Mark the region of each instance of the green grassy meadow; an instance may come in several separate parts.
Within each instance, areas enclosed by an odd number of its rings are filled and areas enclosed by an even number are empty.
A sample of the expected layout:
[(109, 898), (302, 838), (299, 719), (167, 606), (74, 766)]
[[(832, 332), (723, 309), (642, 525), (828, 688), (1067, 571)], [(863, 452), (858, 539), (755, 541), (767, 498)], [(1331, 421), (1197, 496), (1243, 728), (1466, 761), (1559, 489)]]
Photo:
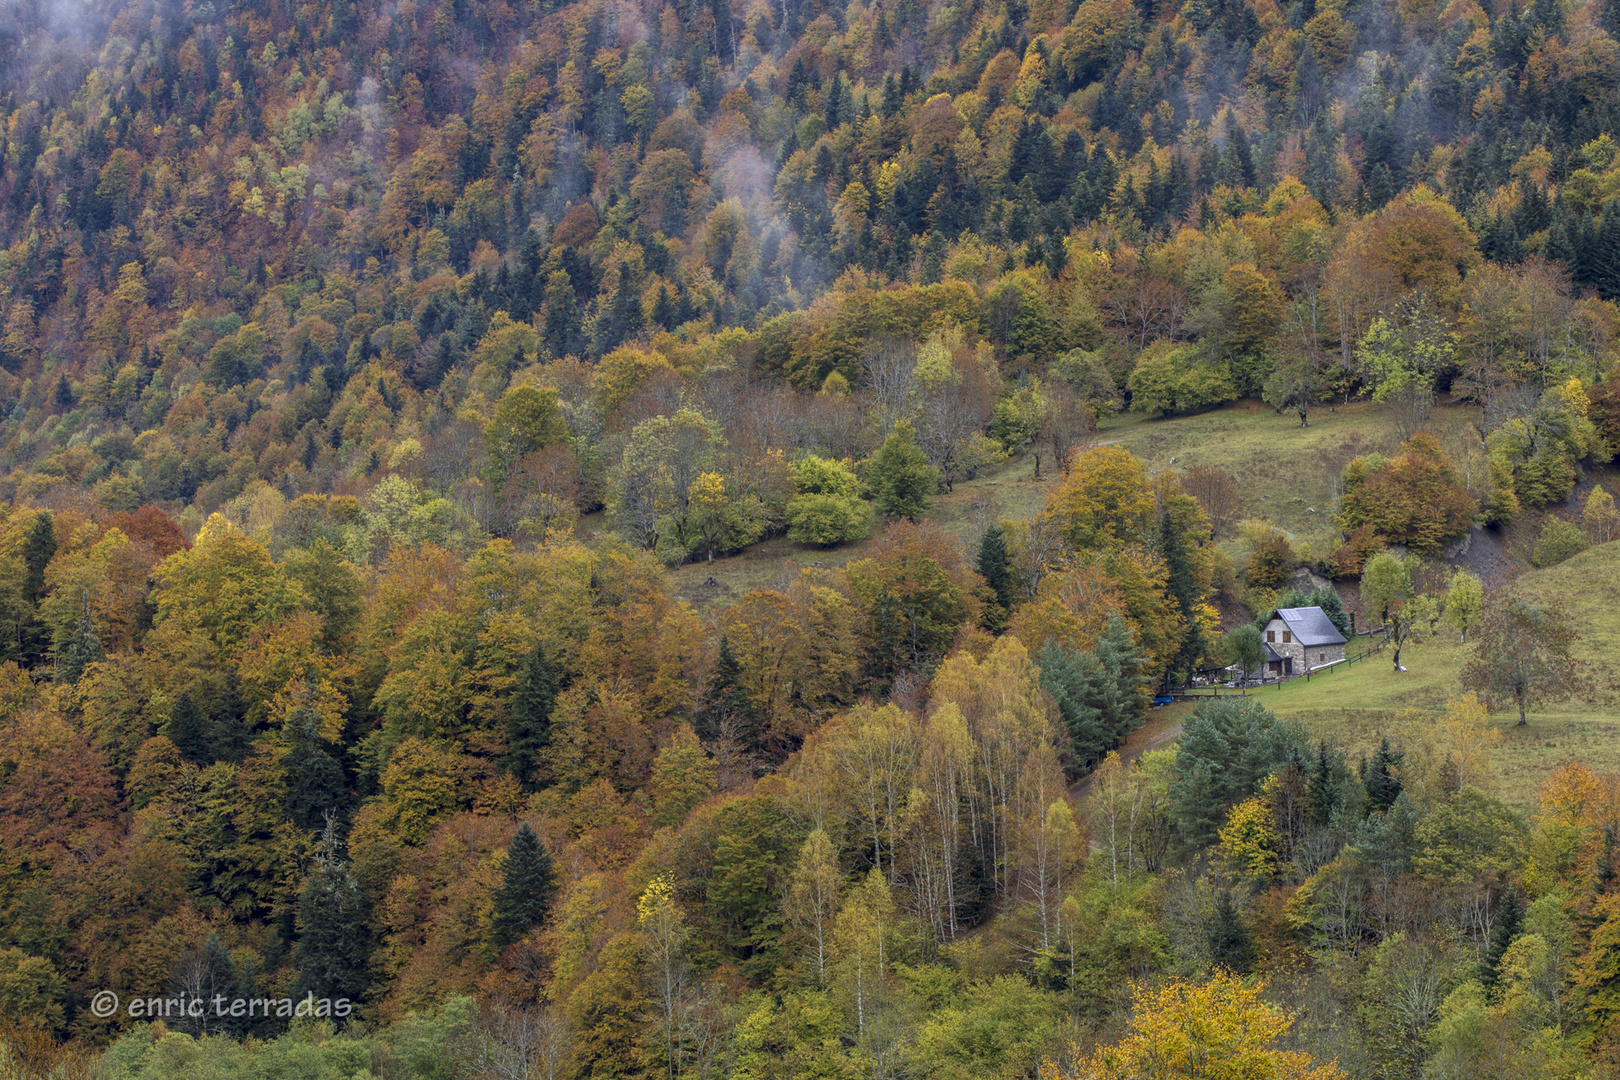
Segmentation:
[[(1097, 437), (1131, 451), (1153, 471), (1199, 465), (1223, 468), (1236, 479), (1246, 517), (1265, 518), (1290, 533), (1297, 551), (1303, 546), (1317, 556), (1337, 546), (1339, 538), (1330, 521), (1334, 487), (1346, 464), (1359, 454), (1396, 451), (1401, 439), (1389, 408), (1369, 402), (1321, 406), (1311, 412), (1309, 426), (1301, 427), (1294, 412), (1280, 413), (1252, 399), (1197, 415), (1149, 420), (1136, 413), (1105, 420)], [(1478, 415), (1476, 407), (1448, 406), (1434, 409), (1429, 424), (1455, 456), (1461, 453), (1465, 433)]]
[[(757, 544), (736, 555), (694, 562), (669, 570), (677, 593), (699, 607), (717, 604), (722, 607), (751, 589), (785, 586), (799, 569), (814, 564), (833, 569), (865, 556), (884, 529), (882, 520), (875, 520), (870, 538), (830, 548), (796, 544), (782, 536)], [(992, 523), (1027, 518), (1038, 512), (1056, 482), (1053, 471), (1044, 467), (1041, 480), (1033, 479), (1033, 462), (1028, 456), (992, 466), (975, 479), (956, 482), (953, 492), (934, 496), (926, 519), (958, 537), (969, 551)], [(711, 576), (721, 588), (705, 586)]]
[[(1599, 771), (1620, 772), (1620, 668), (1615, 659), (1620, 640), (1620, 541), (1591, 549), (1560, 565), (1526, 574), (1520, 585), (1535, 598), (1562, 600), (1581, 636), (1574, 650), (1584, 685), (1576, 696), (1534, 709), (1526, 726), (1517, 726), (1517, 712), (1492, 712), (1491, 721), (1503, 731), (1503, 744), (1494, 754), (1505, 799), (1529, 806), (1544, 775), (1567, 760), (1579, 760)], [(1319, 736), (1332, 736), (1355, 754), (1373, 749), (1381, 735), (1390, 731), (1399, 710), (1414, 709), (1435, 713), (1464, 692), (1458, 674), (1474, 648), (1460, 644), (1453, 632), (1443, 626), (1438, 636), (1403, 650), (1404, 672), (1395, 672), (1388, 649), (1346, 668), (1258, 692), (1278, 716), (1300, 718)]]

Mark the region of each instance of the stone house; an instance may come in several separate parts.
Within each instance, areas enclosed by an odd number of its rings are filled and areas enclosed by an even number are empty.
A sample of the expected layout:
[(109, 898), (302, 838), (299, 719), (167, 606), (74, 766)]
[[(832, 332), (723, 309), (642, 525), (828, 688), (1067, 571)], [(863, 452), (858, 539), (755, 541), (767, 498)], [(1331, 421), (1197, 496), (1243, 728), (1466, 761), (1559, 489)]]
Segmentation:
[(1265, 626), (1264, 637), (1268, 652), (1268, 675), (1292, 676), (1344, 661), (1347, 640), (1319, 606), (1305, 608), (1277, 609)]

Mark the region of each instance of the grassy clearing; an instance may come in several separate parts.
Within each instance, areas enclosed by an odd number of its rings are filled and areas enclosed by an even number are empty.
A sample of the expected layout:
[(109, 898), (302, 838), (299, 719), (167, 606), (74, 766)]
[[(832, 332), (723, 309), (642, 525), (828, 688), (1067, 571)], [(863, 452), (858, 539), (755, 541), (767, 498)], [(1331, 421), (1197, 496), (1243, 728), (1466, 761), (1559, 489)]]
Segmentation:
[[(881, 520), (875, 521), (871, 538), (831, 548), (795, 544), (781, 536), (753, 546), (736, 555), (692, 563), (670, 570), (670, 579), (677, 593), (699, 607), (714, 604), (723, 608), (751, 589), (784, 587), (801, 568), (814, 565), (833, 569), (865, 556), (885, 526)], [(1024, 519), (1038, 512), (1055, 481), (1047, 469), (1039, 482), (1033, 479), (1033, 460), (1025, 458), (996, 465), (972, 480), (956, 482), (952, 493), (935, 496), (926, 519), (958, 537), (970, 557), (985, 529), (998, 521)], [(707, 585), (711, 576), (717, 585)]]
[[(1493, 713), (1491, 719), (1505, 736), (1494, 757), (1499, 769), (1504, 797), (1523, 806), (1531, 803), (1543, 777), (1566, 760), (1579, 760), (1599, 771), (1620, 772), (1620, 679), (1614, 656), (1620, 640), (1620, 545), (1620, 541), (1587, 551), (1559, 566), (1526, 574), (1521, 586), (1534, 597), (1563, 599), (1581, 636), (1575, 651), (1586, 678), (1580, 696), (1532, 712), (1528, 726), (1518, 727), (1516, 711)], [(1301, 718), (1318, 736), (1334, 738), (1356, 754), (1374, 749), (1381, 735), (1392, 731), (1397, 713), (1405, 708), (1434, 713), (1463, 692), (1458, 673), (1473, 651), (1444, 629), (1438, 638), (1406, 649), (1401, 657), (1408, 671), (1395, 672), (1388, 650), (1345, 669), (1258, 692), (1278, 716)]]
[[(1400, 438), (1389, 408), (1368, 402), (1322, 407), (1311, 413), (1309, 426), (1302, 428), (1293, 412), (1279, 414), (1258, 401), (1244, 401), (1202, 414), (1150, 421), (1135, 413), (1104, 422), (1098, 438), (1127, 448), (1155, 471), (1174, 465), (1180, 471), (1194, 464), (1224, 468), (1237, 480), (1246, 516), (1267, 518), (1291, 534), (1297, 549), (1303, 545), (1318, 555), (1338, 544), (1330, 519), (1332, 493), (1345, 464), (1357, 455), (1373, 451), (1388, 453), (1398, 448)], [(1460, 435), (1479, 413), (1472, 407), (1450, 406), (1434, 410), (1431, 426), (1448, 446), (1460, 441)]]

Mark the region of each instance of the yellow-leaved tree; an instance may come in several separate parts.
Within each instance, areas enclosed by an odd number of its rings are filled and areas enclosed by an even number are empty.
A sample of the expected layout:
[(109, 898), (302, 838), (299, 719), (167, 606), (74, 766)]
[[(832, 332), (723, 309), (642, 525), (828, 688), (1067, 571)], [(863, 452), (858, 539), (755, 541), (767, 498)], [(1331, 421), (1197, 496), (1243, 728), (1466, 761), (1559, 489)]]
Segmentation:
[(1076, 1066), (1066, 1066), (1045, 1058), (1040, 1071), (1041, 1080), (1194, 1080), (1343, 1080), (1347, 1075), (1333, 1062), (1319, 1063), (1303, 1052), (1282, 1049), (1276, 1044), (1295, 1022), (1293, 1017), (1263, 1000), (1264, 981), (1247, 986), (1240, 976), (1219, 970), (1207, 983), (1195, 984), (1177, 981), (1158, 989), (1138, 988), (1134, 996), (1131, 1030), (1125, 1038), (1083, 1057), (1074, 1046)]

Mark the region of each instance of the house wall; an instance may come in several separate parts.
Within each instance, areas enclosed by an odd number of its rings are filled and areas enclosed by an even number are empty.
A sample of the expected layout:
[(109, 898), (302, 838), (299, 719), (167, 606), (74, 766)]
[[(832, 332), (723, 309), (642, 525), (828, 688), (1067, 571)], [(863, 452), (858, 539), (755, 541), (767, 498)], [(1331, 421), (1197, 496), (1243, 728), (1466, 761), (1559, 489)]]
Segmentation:
[[(1344, 659), (1344, 644), (1320, 645), (1307, 648), (1296, 639), (1292, 639), (1292, 633), (1281, 618), (1274, 618), (1266, 625), (1267, 643), (1279, 656), (1292, 656), (1294, 671), (1296, 675), (1332, 662)], [(1292, 640), (1285, 640), (1285, 631)]]

